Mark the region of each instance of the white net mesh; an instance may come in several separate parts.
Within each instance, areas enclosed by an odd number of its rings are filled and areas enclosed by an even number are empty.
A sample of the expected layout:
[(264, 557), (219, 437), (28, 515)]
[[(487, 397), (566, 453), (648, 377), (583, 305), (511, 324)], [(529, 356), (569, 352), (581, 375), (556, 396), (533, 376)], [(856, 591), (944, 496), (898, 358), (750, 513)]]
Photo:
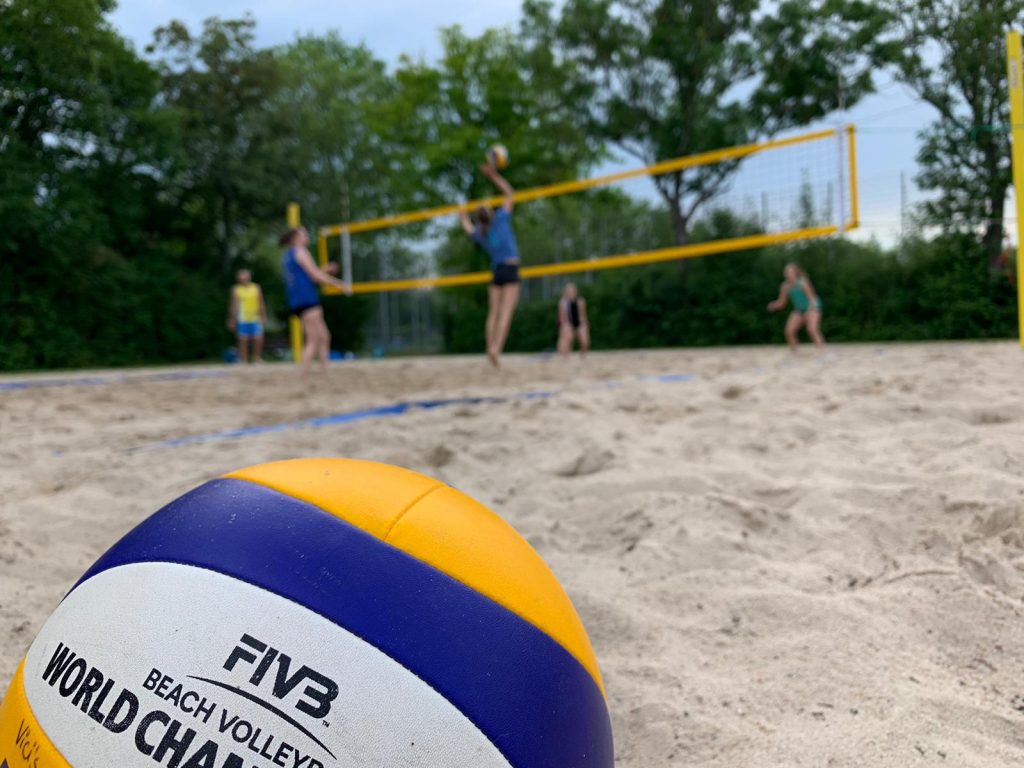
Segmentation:
[[(516, 204), (514, 223), (524, 272), (523, 301), (546, 300), (560, 293), (566, 274), (574, 273), (585, 283), (594, 270), (690, 256), (697, 243), (714, 244), (713, 254), (751, 247), (751, 237), (783, 242), (831, 234), (845, 229), (855, 218), (855, 188), (849, 154), (851, 134), (841, 131), (825, 131), (766, 144), (755, 151), (731, 150), (745, 155), (701, 162), (657, 176), (640, 175), (581, 190), (556, 186), (548, 190), (522, 190), (529, 199)], [(369, 231), (351, 233), (352, 269), (357, 292), (384, 292), (376, 300), (374, 330), (377, 342), (384, 347), (431, 348), (439, 339), (438, 307), (428, 293), (433, 286), (487, 283), (488, 257), (465, 237), (451, 209), (436, 214), (424, 213), (418, 222), (382, 222)], [(327, 240), (328, 258), (341, 259), (340, 237), (332, 235)], [(677, 207), (670, 200), (678, 185), (681, 192)], [(507, 174), (515, 182), (514, 167)], [(608, 173), (621, 174), (614, 166)]]

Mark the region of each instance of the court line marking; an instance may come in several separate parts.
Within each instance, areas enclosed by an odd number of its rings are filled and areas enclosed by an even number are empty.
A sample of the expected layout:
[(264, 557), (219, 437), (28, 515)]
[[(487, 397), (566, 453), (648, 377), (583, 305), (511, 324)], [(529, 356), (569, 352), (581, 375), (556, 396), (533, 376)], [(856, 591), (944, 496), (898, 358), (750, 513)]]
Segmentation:
[(17, 381), (0, 381), (0, 391), (17, 391), (41, 388), (51, 388), (81, 386), (98, 386), (110, 384), (129, 383), (138, 381), (149, 382), (175, 381), (220, 378), (228, 375), (227, 371), (180, 371), (149, 374), (128, 374), (116, 376), (92, 376), (82, 377), (30, 379)]
[(353, 423), (366, 420), (394, 417), (418, 410), (433, 410), (452, 406), (507, 403), (519, 400), (546, 399), (560, 393), (555, 391), (540, 390), (503, 396), (484, 396), (405, 401), (295, 421), (185, 436), (147, 444), (124, 450), (130, 453), (208, 443), (305, 428), (315, 428)]
[[(386, 405), (369, 407), (301, 420), (196, 434), (158, 441), (124, 449), (124, 453), (134, 453), (193, 445), (199, 445), (300, 429), (350, 424), (367, 420), (390, 418), (417, 411), (427, 411), (450, 407), (508, 403), (550, 398), (565, 394), (573, 390), (539, 390), (501, 395), (477, 396), (401, 401)], [(592, 383), (587, 390), (618, 389), (631, 382), (673, 384), (690, 382), (698, 378), (698, 374), (688, 373), (641, 374), (625, 380), (613, 380)], [(779, 364), (777, 368), (788, 368), (814, 362), (824, 365), (840, 353), (830, 351), (811, 359), (789, 360)], [(738, 369), (733, 373), (768, 373), (764, 366), (753, 366), (749, 368)]]

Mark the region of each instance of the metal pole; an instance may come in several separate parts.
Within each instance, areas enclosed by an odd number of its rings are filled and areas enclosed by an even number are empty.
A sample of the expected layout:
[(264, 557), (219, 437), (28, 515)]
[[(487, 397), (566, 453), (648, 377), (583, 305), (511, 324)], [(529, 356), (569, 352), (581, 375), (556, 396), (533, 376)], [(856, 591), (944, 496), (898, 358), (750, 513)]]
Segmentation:
[(1011, 112), (1012, 167), (1017, 218), (1017, 275), (1019, 334), (1021, 345), (1024, 349), (1024, 251), (1022, 247), (1024, 243), (1024, 73), (1022, 69), (1022, 41), (1020, 32), (1012, 31), (1007, 35), (1007, 59)]
[[(351, 243), (351, 232), (343, 225), (340, 235), (341, 241), (342, 271), (342, 280), (351, 287), (353, 283), (353, 277)], [(342, 219), (346, 224), (351, 221), (350, 192), (347, 176), (343, 175), (341, 179), (341, 209)]]
[(845, 197), (846, 185), (845, 175), (846, 169), (843, 135), (843, 126), (839, 125), (836, 130), (838, 168), (838, 174), (837, 195), (838, 209), (836, 217), (836, 224), (839, 234), (843, 234), (846, 229), (846, 201)]
[(849, 178), (850, 212), (850, 217), (847, 224), (847, 230), (858, 229), (860, 224), (859, 185), (858, 180), (856, 138), (855, 126), (851, 124), (846, 126), (846, 149)]
[(420, 314), (419, 309), (420, 297), (418, 292), (412, 292), (411, 297), (412, 325), (412, 346), (415, 348), (421, 348), (420, 323)]
[[(381, 292), (379, 301), (378, 312), (380, 327), (381, 345), (385, 350), (390, 344), (390, 329), (389, 325), (390, 317), (390, 312), (387, 292)], [(385, 257), (383, 253), (379, 255), (379, 272), (382, 280), (387, 279), (388, 275), (385, 266)]]
[(344, 230), (341, 235), (342, 265), (342, 278), (350, 287), (353, 283), (352, 253), (351, 250), (351, 236), (348, 230)]
[(906, 216), (907, 198), (906, 175), (905, 171), (900, 171), (900, 224), (901, 242), (906, 240)]
[(837, 188), (838, 192), (838, 209), (836, 217), (838, 234), (843, 235), (846, 229), (845, 210), (845, 189), (846, 185), (845, 172), (842, 117), (845, 113), (846, 107), (846, 95), (842, 72), (841, 69), (837, 75), (838, 102), (839, 120), (836, 127), (838, 166), (839, 171)]
[(389, 320), (389, 326), (391, 331), (392, 345), (388, 345), (392, 347), (396, 339), (400, 340), (402, 336), (401, 299), (403, 294), (399, 293), (394, 296), (389, 298), (389, 308), (393, 309), (393, 313)]
[[(291, 349), (294, 363), (301, 365), (304, 342), (302, 325), (300, 319), (294, 316), (290, 316), (289, 321), (289, 332)], [(286, 220), (288, 228), (292, 229), (300, 226), (300, 206), (296, 203), (289, 203), (287, 207)]]

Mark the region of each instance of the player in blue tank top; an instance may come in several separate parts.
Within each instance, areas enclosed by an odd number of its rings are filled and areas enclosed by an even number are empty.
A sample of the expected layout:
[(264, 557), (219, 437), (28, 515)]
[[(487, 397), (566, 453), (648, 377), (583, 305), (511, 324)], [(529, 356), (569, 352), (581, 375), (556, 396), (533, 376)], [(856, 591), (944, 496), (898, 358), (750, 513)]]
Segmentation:
[(321, 367), (325, 372), (330, 351), (331, 334), (325, 322), (320, 302), (319, 285), (330, 285), (342, 289), (347, 295), (352, 292), (347, 284), (333, 276), (338, 266), (333, 263), (322, 269), (316, 264), (308, 250), (309, 236), (305, 228), (294, 228), (289, 230), (279, 239), (279, 245), (285, 250), (282, 256), (282, 268), (290, 313), (302, 321), (305, 343), (302, 360), (302, 373), (304, 378), (308, 376), (314, 358), (320, 359)]
[(504, 198), (501, 207), (495, 211), (484, 205), (476, 210), (473, 221), (465, 210), (460, 211), (460, 221), (465, 232), (474, 242), (488, 253), (493, 277), (489, 289), (488, 312), (485, 329), (487, 357), (495, 367), (500, 367), (500, 356), (507, 339), (511, 323), (520, 296), (519, 255), (517, 241), (512, 225), (512, 213), (514, 206), (514, 190), (505, 178), (490, 164), (481, 165), (481, 170), (501, 191)]

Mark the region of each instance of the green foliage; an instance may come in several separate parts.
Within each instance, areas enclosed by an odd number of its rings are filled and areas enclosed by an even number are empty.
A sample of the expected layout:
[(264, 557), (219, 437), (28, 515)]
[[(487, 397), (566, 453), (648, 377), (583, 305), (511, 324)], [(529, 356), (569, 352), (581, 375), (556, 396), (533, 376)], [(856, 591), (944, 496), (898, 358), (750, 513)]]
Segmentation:
[[(890, 65), (942, 115), (922, 150), (922, 184), (939, 192), (928, 212), (949, 232), (936, 240), (907, 242), (896, 251), (838, 240), (693, 260), (685, 270), (674, 264), (582, 275), (598, 348), (777, 341), (782, 318), (764, 314), (787, 258), (806, 265), (826, 303), (825, 330), (836, 340), (967, 338), (1012, 335), (1015, 297), (1004, 276), (992, 276), (972, 233), (988, 221), (988, 249), (996, 242), (1007, 184), (1002, 31), (1022, 19), (1022, 0), (975, 4), (946, 0), (780, 0), (768, 15), (756, 0), (566, 0), (557, 13), (550, 2), (527, 0), (521, 28), (468, 35), (457, 26), (442, 31), (443, 55), (434, 63), (404, 57), (392, 70), (366, 49), (329, 32), (266, 51), (255, 46), (253, 19), (210, 19), (196, 32), (176, 21), (158, 30), (144, 59), (107, 22), (111, 0), (0, 0), (0, 369), (134, 364), (215, 357), (229, 341), (223, 322), (234, 269), (251, 266), (281, 329), (285, 320), (277, 238), (287, 200), (299, 201), (309, 226), (365, 218), (493, 192), (476, 171), (488, 144), (500, 139), (512, 149), (511, 182), (522, 188), (582, 176), (614, 146), (648, 161), (754, 140), (816, 119), (871, 92), (870, 63)], [(751, 232), (754, 226), (705, 207), (737, 166), (724, 164), (660, 178), (660, 206), (605, 190), (519, 206), (515, 219), (523, 260), (530, 265), (642, 250)], [(487, 260), (450, 221), (355, 237), (357, 279), (486, 268)], [(554, 346), (556, 278), (527, 283), (510, 342), (512, 350), (538, 350)], [(467, 289), (438, 292), (446, 351), (480, 351), (487, 291)], [(361, 349), (374, 298), (326, 301), (336, 349)], [(796, 212), (807, 222), (817, 217), (808, 193)]]
[(949, 232), (984, 232), (985, 251), (991, 263), (998, 256), (1002, 245), (1004, 205), (1011, 182), (1008, 91), (1005, 52), (1005, 33), (1024, 24), (1024, 3), (1019, 0), (995, 0), (979, 3), (973, 0), (885, 0), (879, 5), (890, 14), (889, 35), (895, 55), (880, 58), (881, 63), (893, 63), (898, 78), (938, 112), (938, 121), (922, 133), (923, 142), (918, 158), (921, 169), (916, 181), (924, 189), (938, 193), (922, 205), (926, 221)]
[[(850, 106), (873, 89), (870, 73), (871, 59), (863, 50), (871, 47), (882, 19), (861, 2), (790, 0), (780, 3), (775, 13), (760, 14), (760, 0), (567, 0), (556, 19), (550, 0), (525, 0), (526, 33), (553, 48), (574, 75), (576, 91), (587, 94), (585, 116), (590, 132), (646, 163), (752, 142), (781, 130), (819, 119), (841, 105)], [(724, 188), (739, 166), (732, 162), (697, 167), (659, 176), (653, 180), (672, 217), (676, 243), (684, 243), (703, 206)], [(842, 77), (846, 87), (836, 88)]]
[[(187, 27), (177, 21), (156, 30), (149, 52), (158, 55), (156, 65), (161, 77), (161, 105), (173, 115), (176, 136), (175, 157), (171, 177), (177, 205), (189, 215), (189, 243), (193, 258), (225, 279), (241, 254), (237, 246), (249, 228), (281, 215), (280, 179), (287, 177), (289, 137), (297, 141), (291, 114), (275, 108), (274, 98), (282, 84), (281, 67), (272, 52), (253, 48), (255, 22), (251, 18), (229, 21), (212, 18), (205, 21), (201, 34), (193, 35)], [(221, 262), (208, 263), (214, 253)]]
[(425, 206), (463, 198), (494, 194), (494, 188), (484, 183), (478, 170), (488, 146), (498, 140), (513, 148), (513, 163), (507, 175), (514, 186), (527, 187), (575, 177), (587, 163), (598, 157), (600, 147), (584, 129), (578, 90), (572, 83), (569, 64), (558, 64), (547, 47), (503, 30), (486, 30), (479, 38), (468, 37), (458, 26), (441, 30), (443, 53), (436, 65), (404, 57), (395, 74), (400, 89), (390, 111), (398, 143), (416, 150), (403, 170), (421, 190), (416, 202)]
[(49, 0), (45, 2), (15, 2), (0, 4), (0, 112), (3, 116), (0, 138), (0, 333), (0, 369), (29, 368), (193, 359), (211, 350), (220, 322), (210, 325), (212, 295), (205, 282), (180, 267), (181, 244), (168, 229), (175, 214), (163, 196), (161, 177), (170, 140), (166, 122), (154, 107), (159, 79), (101, 17), (111, 5), (90, 0)]
[(291, 169), (304, 169), (301, 175), (291, 171), (276, 182), (277, 205), (284, 199), (300, 202), (305, 220), (327, 225), (343, 218), (371, 218), (408, 207), (408, 192), (397, 185), (390, 169), (405, 166), (409, 149), (391, 140), (390, 103), (397, 91), (395, 80), (388, 75), (385, 65), (364, 46), (350, 46), (333, 32), (323, 37), (303, 36), (276, 51), (284, 85), (274, 98), (275, 109), (290, 116), (287, 159)]

